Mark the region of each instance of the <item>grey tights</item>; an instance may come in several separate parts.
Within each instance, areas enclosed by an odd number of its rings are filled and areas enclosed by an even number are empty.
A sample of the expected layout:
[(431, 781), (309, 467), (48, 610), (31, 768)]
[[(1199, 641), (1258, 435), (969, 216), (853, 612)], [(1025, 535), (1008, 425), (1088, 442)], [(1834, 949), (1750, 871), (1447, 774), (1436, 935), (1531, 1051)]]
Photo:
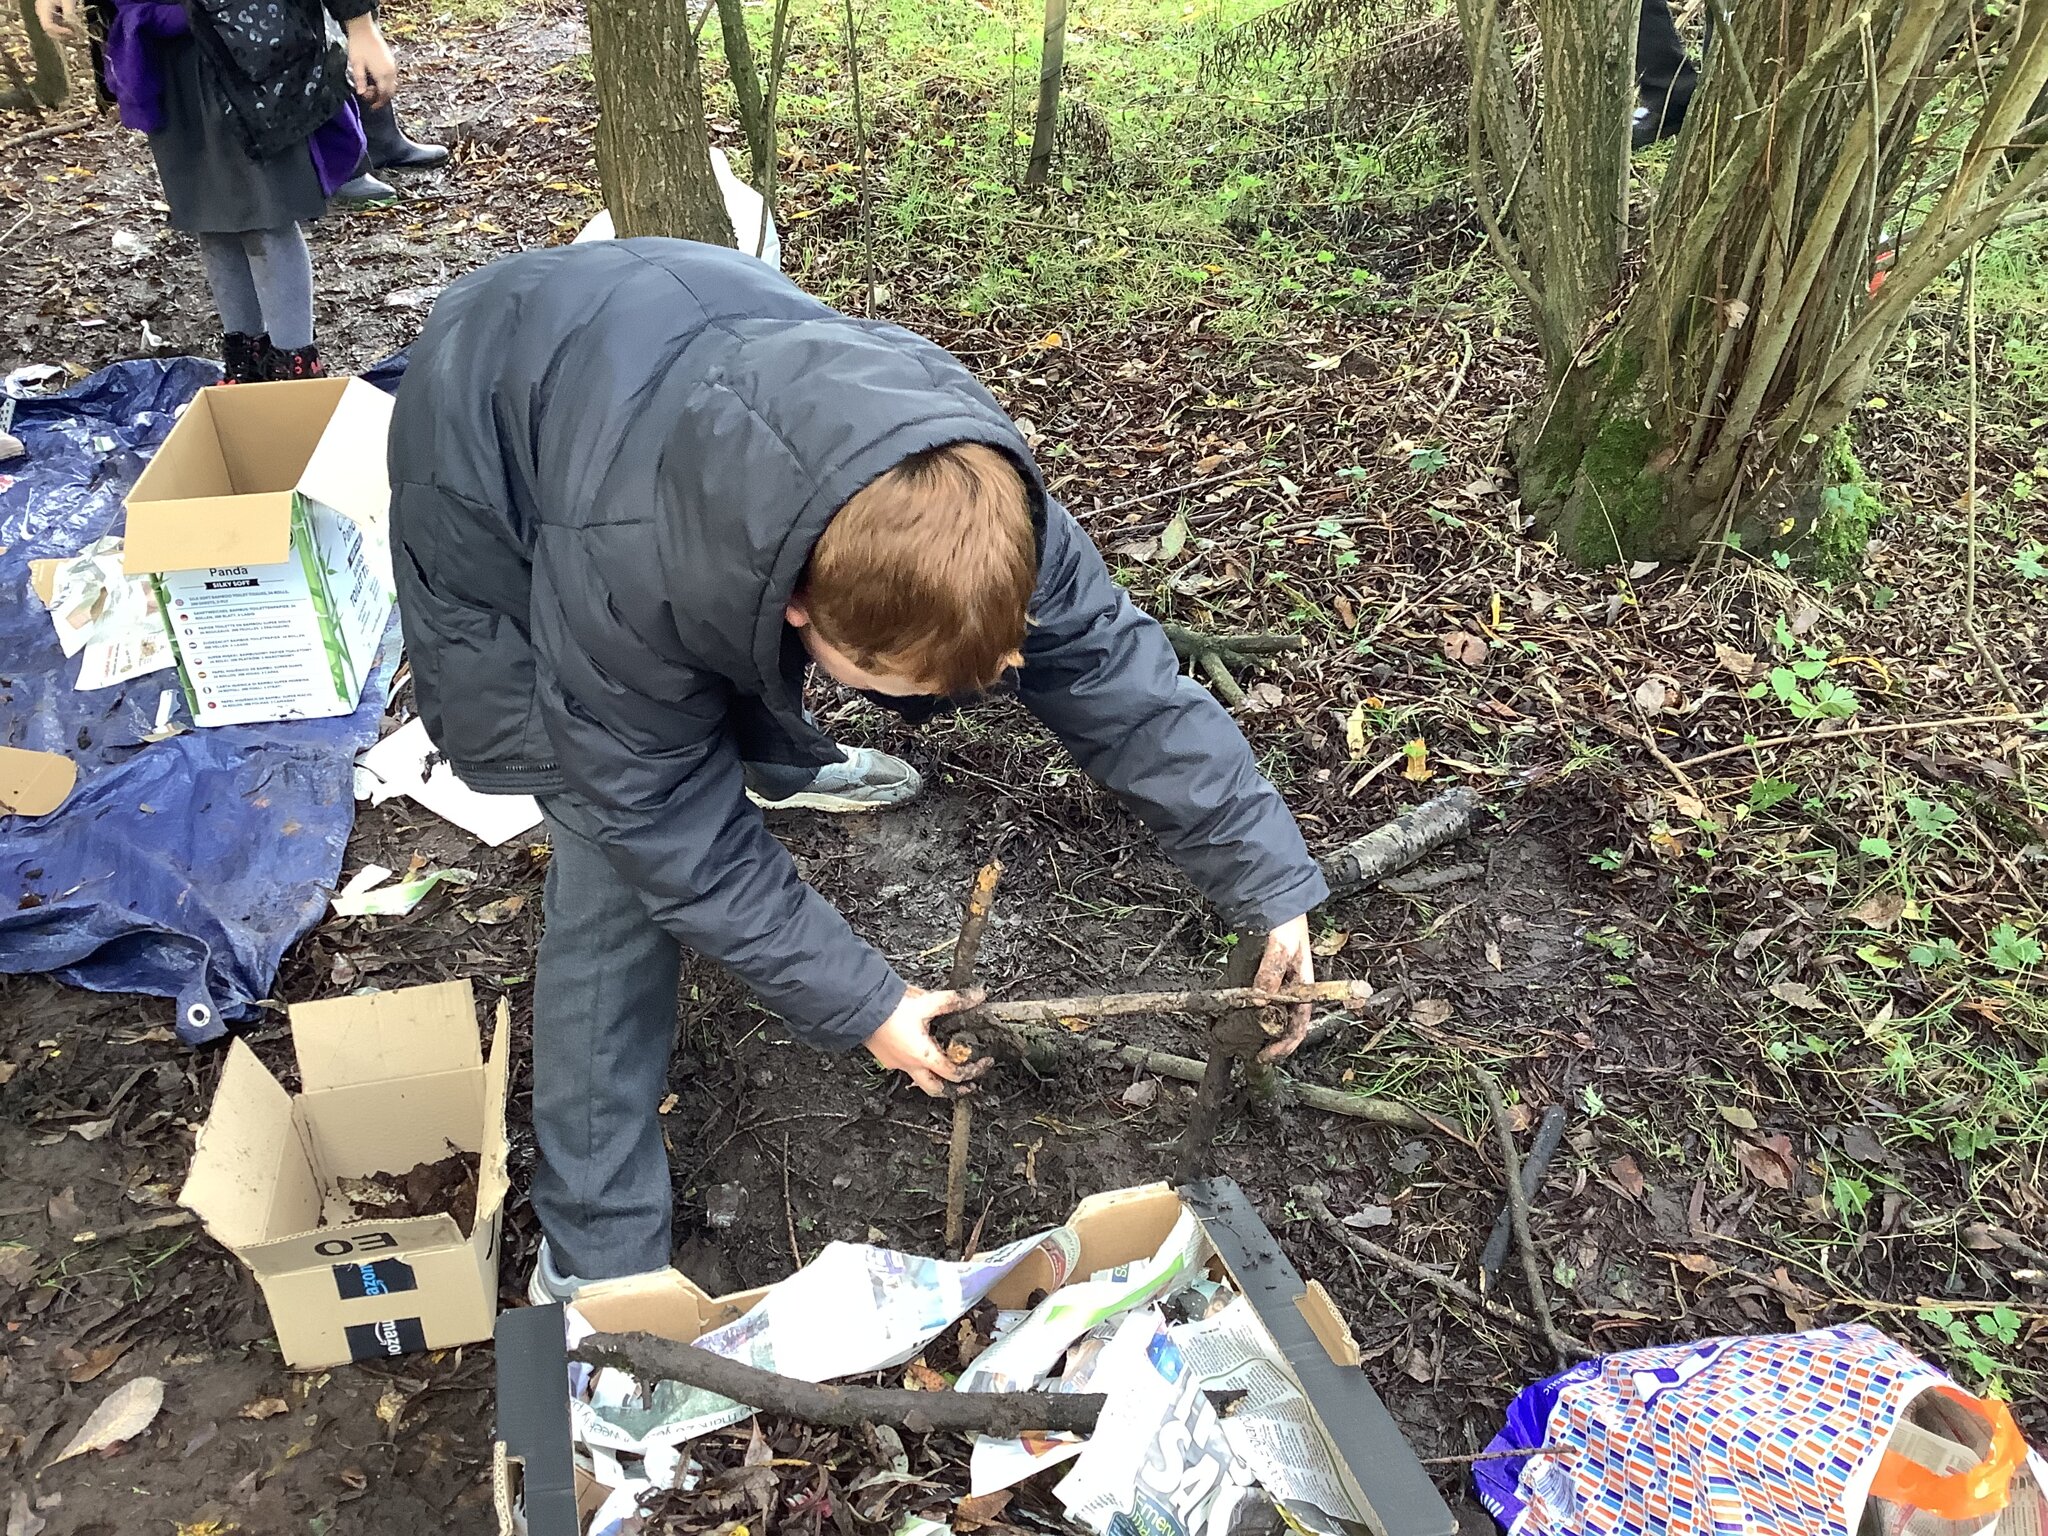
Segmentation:
[(309, 249), (297, 224), (287, 224), (276, 229), (231, 233), (205, 233), (198, 235), (217, 311), (225, 331), (250, 335), (267, 334), (274, 346), (288, 351), (310, 345), (313, 340), (312, 274)]

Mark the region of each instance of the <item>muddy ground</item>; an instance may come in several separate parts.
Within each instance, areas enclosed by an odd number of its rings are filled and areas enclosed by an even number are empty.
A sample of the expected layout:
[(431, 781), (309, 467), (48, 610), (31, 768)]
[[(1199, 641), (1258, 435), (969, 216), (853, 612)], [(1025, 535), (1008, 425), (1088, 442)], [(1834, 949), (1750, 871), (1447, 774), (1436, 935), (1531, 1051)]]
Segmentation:
[[(1429, 895), (1349, 897), (1325, 913), (1323, 972), (1407, 985), (1416, 1006), (1320, 1045), (1297, 1065), (1314, 1082), (1404, 1095), (1482, 1131), (1463, 1057), (1499, 1068), (1525, 1125), (1552, 1104), (1571, 1110), (1567, 1142), (1537, 1200), (1537, 1231), (1566, 1324), (1601, 1347), (1864, 1318), (1900, 1323), (1920, 1296), (2025, 1300), (2009, 1269), (1957, 1243), (1957, 1217), (1980, 1198), (2020, 1232), (2048, 1228), (2038, 1178), (1975, 1186), (1938, 1146), (1860, 1145), (1890, 1171), (1883, 1208), (1858, 1232), (1833, 1225), (1820, 1198), (1821, 1154), (1899, 1109), (1823, 1074), (1769, 1077), (1740, 1029), (1759, 1015), (1768, 949), (1734, 957), (1673, 916), (1674, 880), (1703, 881), (1725, 931), (1807, 932), (1827, 903), (1806, 888), (1749, 887), (1643, 854), (1655, 809), (1613, 756), (1655, 775), (1617, 705), (1643, 668), (1704, 677), (1719, 638), (1756, 647), (1771, 615), (1613, 592), (1501, 532), (1486, 443), (1529, 382), (1527, 350), (1496, 339), (1475, 358), (1416, 318), (1315, 319), (1252, 359), (1181, 314), (1042, 345), (1052, 316), (891, 311), (957, 347), (1046, 438), (1050, 474), (1153, 607), (1217, 629), (1302, 628), (1313, 640), (1239, 715), (1323, 851), (1453, 781), (1479, 784), (1492, 807), (1479, 836), (1435, 860), (1479, 869)], [(83, 995), (35, 978), (0, 979), (0, 1243), (21, 1245), (0, 1275), (0, 1479), (26, 1533), (487, 1531), (491, 1353), (483, 1348), (304, 1376), (282, 1370), (259, 1295), (239, 1264), (191, 1227), (80, 1242), (80, 1235), (169, 1214), (222, 1057), (177, 1046), (160, 1000)], [(1027, 996), (1215, 978), (1226, 938), (1132, 819), (1070, 772), (1029, 720), (1000, 704), (915, 735), (859, 705), (820, 698), (842, 736), (903, 752), (929, 775), (925, 801), (887, 817), (777, 821), (810, 877), (914, 980), (937, 981), (972, 871), (997, 851), (1008, 867), (980, 967), (999, 995)], [(774, 1280), (831, 1237), (938, 1247), (948, 1112), (866, 1064), (801, 1050), (719, 972), (694, 963), (685, 978), (668, 1124), (681, 1265), (713, 1291)], [(323, 342), (342, 365), (363, 366), (410, 340), (440, 284), (499, 252), (566, 239), (594, 207), (580, 25), (552, 0), (483, 31), (392, 8), (407, 54), (409, 120), (457, 146), (452, 168), (408, 181), (400, 208), (324, 220), (316, 234)], [(1298, 1212), (1289, 1190), (1320, 1182), (1340, 1213), (1385, 1208), (1374, 1238), (1466, 1276), (1503, 1195), (1491, 1153), (1311, 1112), (1246, 1110), (1226, 1126), (1217, 1165), (1244, 1184), (1300, 1270), (1327, 1283), (1360, 1338), (1369, 1375), (1426, 1458), (1477, 1450), (1515, 1389), (1553, 1367), (1542, 1350), (1407, 1281), (1365, 1268)], [(100, 123), (0, 152), (0, 250), (13, 269), (0, 361), (73, 363), (209, 348), (210, 313), (188, 243), (162, 230), (140, 141)], [(280, 1003), (457, 977), (510, 1001), (520, 1040), (502, 1300), (516, 1305), (534, 1252), (524, 1043), (545, 849), (491, 850), (402, 801), (362, 814), (344, 866), (465, 865), (481, 877), (402, 920), (330, 920), (291, 951), (273, 994)], [(1191, 1090), (1085, 1060), (1037, 1081), (1012, 1065), (991, 1082), (976, 1119), (970, 1216), (986, 1244), (1056, 1221), (1085, 1192), (1170, 1176)], [(49, 1463), (108, 1390), (143, 1373), (168, 1384), (159, 1420), (123, 1453)], [(1445, 631), (1499, 633), (1502, 592), (1547, 659), (1505, 645), (1483, 671), (1446, 663)], [(790, 227), (792, 265), (818, 273), (838, 259), (852, 213), (839, 206)], [(1446, 254), (1403, 227), (1345, 253), (1393, 281)], [(1277, 435), (1284, 492), (1208, 490), (1260, 434)], [(1741, 739), (1728, 702), (1669, 726), (1668, 756)], [(1333, 469), (1358, 463), (1374, 498), (1337, 544), (1321, 520), (1353, 506)], [(1456, 457), (1439, 485), (1409, 472), (1413, 443), (1441, 425)], [(1193, 551), (1172, 575), (1146, 568), (1176, 508)], [(1130, 1025), (1129, 1038), (1200, 1053), (1191, 1025)], [(1433, 780), (1407, 776), (1403, 748), (1427, 713)], [(290, 1047), (276, 1021), (247, 1037), (289, 1082)], [(1731, 1163), (1732, 1125), (1748, 1120), (1765, 1159), (1750, 1172)], [(1215, 388), (1258, 376), (1296, 392), (1279, 406)], [(730, 1226), (706, 1225), (709, 1191), (740, 1192)], [(1460, 1467), (1436, 1475), (1479, 1529)], [(2038, 1364), (2037, 1323), (2013, 1352)], [(1467, 241), (1455, 220), (1421, 238)]]

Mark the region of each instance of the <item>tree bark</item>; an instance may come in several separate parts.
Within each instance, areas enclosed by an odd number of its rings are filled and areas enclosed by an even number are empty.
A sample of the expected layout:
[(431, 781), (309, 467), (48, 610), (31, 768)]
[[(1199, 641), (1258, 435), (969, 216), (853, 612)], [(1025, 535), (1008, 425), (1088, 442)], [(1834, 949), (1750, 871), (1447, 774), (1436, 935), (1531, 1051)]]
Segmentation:
[(63, 103), (69, 92), (68, 72), (62, 47), (44, 31), (36, 15), (33, 0), (18, 0), (18, 9), (27, 38), (32, 74), (25, 77), (10, 55), (0, 46), (0, 56), (14, 85), (6, 91), (0, 91), (0, 110), (42, 110), (55, 108)]
[(771, 152), (770, 129), (760, 80), (746, 24), (743, 0), (716, 0), (722, 45), (743, 131), (748, 143), (753, 184), (762, 189)]
[(596, 149), (603, 191), (619, 237), (666, 236), (734, 246), (733, 225), (712, 171), (697, 37), (687, 0), (589, 0), (592, 68), (600, 110)]
[(1067, 16), (1067, 0), (1045, 0), (1043, 41), (1040, 76), (1031, 151), (1024, 179), (1025, 188), (1043, 187), (1049, 177), (1057, 136), (1057, 119), (1062, 80)]

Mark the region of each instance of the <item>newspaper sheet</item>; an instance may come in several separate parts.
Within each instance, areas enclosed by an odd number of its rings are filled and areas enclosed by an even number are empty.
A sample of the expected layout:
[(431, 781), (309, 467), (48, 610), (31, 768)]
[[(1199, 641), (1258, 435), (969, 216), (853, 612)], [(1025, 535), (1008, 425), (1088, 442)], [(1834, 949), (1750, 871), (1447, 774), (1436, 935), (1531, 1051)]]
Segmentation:
[(61, 648), (66, 658), (84, 653), (75, 687), (80, 691), (93, 691), (175, 665), (175, 655), (153, 584), (147, 576), (128, 576), (123, 563), (124, 539), (117, 535), (102, 537), (71, 558), (35, 562), (48, 584), (47, 607)]
[(1131, 1309), (1154, 1302), (1200, 1276), (1213, 1250), (1192, 1213), (1184, 1209), (1161, 1248), (1151, 1257), (1092, 1276), (1089, 1280), (1054, 1290), (1022, 1323), (988, 1348), (962, 1374), (955, 1386), (964, 1391), (1027, 1390), (1041, 1383), (1069, 1346), (1094, 1327)]
[(1129, 1312), (1104, 1350), (1094, 1381), (1107, 1400), (1092, 1438), (1055, 1491), (1070, 1518), (1102, 1536), (1226, 1536), (1272, 1509), (1255, 1485), (1252, 1470), (1237, 1458), (1196, 1372), (1181, 1353), (1157, 1307)]
[(1345, 1523), (1360, 1523), (1360, 1517), (1342, 1484), (1334, 1458), (1303, 1395), (1284, 1369), (1272, 1341), (1246, 1298), (1238, 1295), (1212, 1317), (1169, 1327), (1169, 1334), (1206, 1390), (1242, 1391), (1245, 1395), (1221, 1424), (1231, 1447), (1294, 1522), (1327, 1536), (1338, 1536)]
[[(936, 1335), (981, 1301), (991, 1287), (1033, 1251), (1043, 1250), (1051, 1261), (1055, 1287), (1067, 1277), (1078, 1254), (1078, 1240), (1069, 1229), (1057, 1228), (966, 1261), (951, 1262), (836, 1241), (804, 1268), (770, 1289), (757, 1305), (740, 1318), (695, 1340), (699, 1347), (768, 1371), (815, 1382), (875, 1371), (909, 1360)], [(714, 1393), (663, 1381), (645, 1386), (621, 1371), (595, 1371), (571, 1401), (572, 1428), (585, 1446), (644, 1454), (652, 1447), (673, 1446), (746, 1418), (752, 1410)], [(567, 1310), (571, 1348), (594, 1331), (572, 1304)]]

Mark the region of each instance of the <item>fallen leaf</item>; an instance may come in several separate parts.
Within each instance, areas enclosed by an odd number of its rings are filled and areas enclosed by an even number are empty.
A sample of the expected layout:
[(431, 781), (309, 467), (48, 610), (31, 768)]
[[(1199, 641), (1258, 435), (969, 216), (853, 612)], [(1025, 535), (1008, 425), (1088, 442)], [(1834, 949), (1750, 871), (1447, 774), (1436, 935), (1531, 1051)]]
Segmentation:
[(1757, 657), (1753, 654), (1740, 651), (1721, 643), (1716, 643), (1713, 648), (1718, 665), (1740, 681), (1749, 681), (1755, 678), (1761, 669)]
[(907, 1390), (942, 1392), (949, 1390), (949, 1384), (943, 1375), (920, 1358), (910, 1362), (906, 1367), (903, 1385)]
[(1640, 580), (1655, 572), (1660, 566), (1661, 562), (1656, 560), (1644, 559), (1632, 563), (1629, 570), (1629, 579), (1634, 580)]
[(1129, 1084), (1121, 1095), (1121, 1102), (1129, 1108), (1147, 1108), (1157, 1101), (1161, 1083), (1155, 1078), (1145, 1078)]
[(81, 1455), (102, 1451), (133, 1440), (150, 1426), (162, 1408), (165, 1384), (157, 1378), (142, 1375), (116, 1388), (99, 1404), (67, 1445), (49, 1464), (54, 1465)]
[(131, 1341), (107, 1345), (85, 1351), (68, 1348), (59, 1352), (58, 1360), (65, 1365), (64, 1378), (72, 1384), (85, 1384), (97, 1379), (115, 1364), (130, 1346)]
[(1721, 302), (1721, 311), (1726, 327), (1731, 330), (1741, 329), (1750, 314), (1750, 306), (1746, 301), (1739, 298), (1731, 298)]
[(1395, 1217), (1391, 1207), (1384, 1205), (1366, 1205), (1340, 1219), (1344, 1226), (1359, 1230), (1370, 1230), (1394, 1225)]
[(1015, 1490), (1006, 1488), (982, 1495), (971, 1495), (958, 1501), (954, 1509), (952, 1523), (953, 1530), (958, 1533), (972, 1532), (995, 1523), (1013, 1497)]
[(109, 1116), (104, 1118), (75, 1122), (66, 1128), (87, 1142), (96, 1142), (106, 1135), (114, 1123), (114, 1116)]
[(1616, 1182), (1631, 1199), (1642, 1200), (1646, 1193), (1646, 1181), (1632, 1155), (1624, 1154), (1610, 1161), (1609, 1170)]
[(671, 1093), (665, 1096), (658, 1108), (657, 1113), (664, 1116), (673, 1112), (679, 1103), (677, 1094)]
[(1864, 1125), (1853, 1125), (1843, 1129), (1840, 1148), (1849, 1156), (1862, 1163), (1880, 1166), (1888, 1166), (1896, 1162), (1895, 1158), (1870, 1129)]
[(39, 1536), (46, 1528), (46, 1521), (32, 1509), (27, 1492), (20, 1487), (11, 1491), (5, 1536)]
[(337, 954), (334, 958), (330, 971), (330, 978), (333, 985), (339, 988), (347, 988), (352, 986), (358, 978), (357, 969), (347, 954)]
[(1633, 699), (1636, 705), (1644, 714), (1654, 716), (1663, 710), (1669, 696), (1669, 691), (1664, 680), (1655, 674), (1645, 678), (1634, 690)]
[(17, 1288), (25, 1286), (34, 1278), (39, 1266), (39, 1253), (23, 1243), (0, 1243), (0, 1284)]
[(1423, 997), (1415, 1000), (1410, 1009), (1410, 1018), (1416, 1024), (1424, 1028), (1440, 1027), (1453, 1016), (1453, 1006), (1449, 1000), (1441, 997)]
[(1781, 1134), (1762, 1138), (1760, 1143), (1738, 1142), (1734, 1149), (1738, 1161), (1750, 1176), (1771, 1189), (1791, 1190), (1796, 1172), (1796, 1161), (1789, 1138)]
[(1111, 553), (1124, 558), (1147, 563), (1157, 558), (1160, 548), (1160, 540), (1155, 537), (1122, 542), (1112, 547)]
[(1756, 1129), (1756, 1117), (1739, 1104), (1716, 1104), (1713, 1111), (1739, 1131), (1752, 1131)]
[(1316, 957), (1325, 959), (1333, 957), (1342, 951), (1350, 941), (1352, 935), (1349, 931), (1330, 929), (1315, 939), (1312, 945), (1312, 952)]
[(1057, 331), (1050, 331), (1035, 344), (1035, 350), (1051, 350), (1058, 349), (1064, 346), (1064, 339), (1061, 333)]
[(1159, 538), (1158, 553), (1160, 559), (1170, 561), (1177, 557), (1185, 547), (1189, 532), (1189, 525), (1185, 514), (1176, 514), (1168, 523)]
[(0, 1085), (6, 1084), (15, 1076), (19, 1069), (19, 1064), (11, 1061), (0, 1061)]
[(1718, 1267), (1714, 1261), (1706, 1255), (1694, 1253), (1681, 1253), (1672, 1256), (1675, 1263), (1686, 1272), (1697, 1275), (1706, 1275), (1715, 1272)]
[(1406, 760), (1403, 767), (1403, 778), (1412, 782), (1423, 782), (1435, 776), (1429, 765), (1427, 745), (1424, 739), (1417, 738), (1404, 745), (1404, 755)]
[(256, 1400), (242, 1407), (238, 1412), (238, 1417), (248, 1420), (262, 1421), (286, 1414), (291, 1410), (286, 1400), (280, 1397), (270, 1397)]
[(376, 1408), (376, 1416), (386, 1427), (387, 1431), (395, 1431), (398, 1422), (405, 1412), (410, 1400), (409, 1394), (394, 1387), (386, 1387), (380, 1396)]
[(1455, 630), (1446, 634), (1441, 641), (1442, 650), (1447, 659), (1470, 669), (1477, 669), (1484, 666), (1490, 654), (1490, 648), (1485, 640), (1462, 630)]
[(86, 1219), (76, 1200), (73, 1186), (67, 1185), (49, 1199), (47, 1206), (48, 1218), (53, 1225), (66, 1233), (85, 1227)]
[(1246, 691), (1245, 709), (1252, 712), (1262, 712), (1276, 708), (1284, 702), (1284, 694), (1278, 685), (1268, 682), (1258, 682)]
[(523, 894), (513, 894), (477, 909), (471, 919), (479, 925), (495, 926), (508, 922), (522, 910), (528, 898)]
[(1367, 752), (1365, 714), (1363, 703), (1356, 705), (1346, 720), (1345, 727), (1346, 746), (1350, 761), (1355, 762), (1363, 761)]
[(1791, 1006), (1812, 1012), (1826, 1012), (1829, 1005), (1808, 985), (1794, 981), (1782, 981), (1772, 985), (1768, 990), (1772, 996)]
[(1906, 902), (1902, 894), (1887, 891), (1874, 893), (1848, 912), (1849, 917), (1880, 931), (1888, 931), (1904, 913)]
[(2003, 1251), (2004, 1244), (1991, 1233), (1985, 1223), (1971, 1223), (1963, 1229), (1962, 1235), (1966, 1245), (1974, 1251), (1981, 1252)]
[(948, 1060), (955, 1065), (963, 1065), (974, 1058), (975, 1048), (969, 1039), (957, 1036), (948, 1041), (944, 1049)]
[(1403, 1360), (1403, 1371), (1413, 1380), (1421, 1384), (1428, 1384), (1434, 1376), (1434, 1367), (1427, 1352), (1420, 1348), (1414, 1348), (1407, 1351)]

